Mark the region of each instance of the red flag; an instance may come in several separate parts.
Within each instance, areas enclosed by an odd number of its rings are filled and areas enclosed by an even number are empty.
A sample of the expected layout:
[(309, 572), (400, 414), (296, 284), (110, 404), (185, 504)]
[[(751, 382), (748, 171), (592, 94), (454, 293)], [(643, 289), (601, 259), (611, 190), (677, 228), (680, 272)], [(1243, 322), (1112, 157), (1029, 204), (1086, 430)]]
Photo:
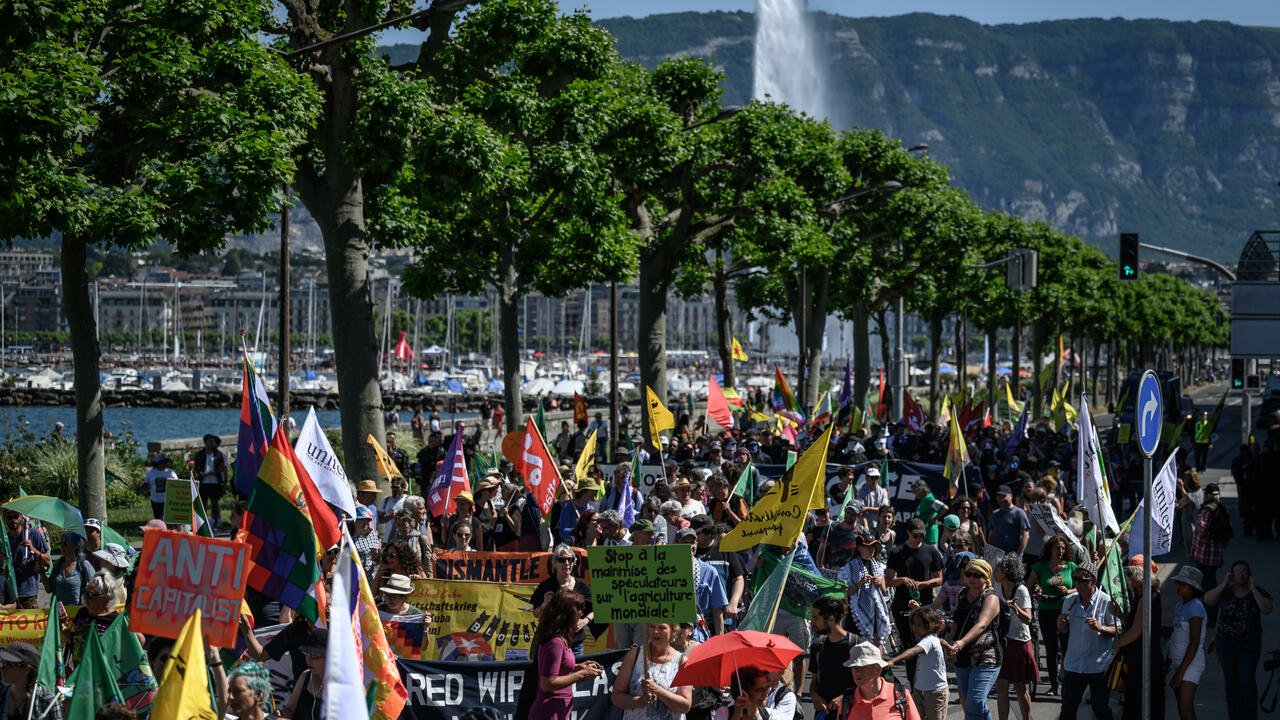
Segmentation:
[(406, 340), (406, 331), (400, 329), (397, 342), (394, 347), (393, 351), (393, 355), (395, 359), (403, 361), (415, 358), (415, 353)]
[(520, 456), (515, 468), (524, 479), (526, 486), (536, 502), (543, 517), (547, 517), (554, 502), (560, 481), (559, 473), (545, 442), (538, 430), (532, 417), (526, 419), (526, 423)]
[(726, 398), (719, 384), (713, 374), (709, 379), (708, 395), (707, 416), (724, 430), (730, 430), (733, 426), (733, 417)]
[(434, 476), (434, 480), (427, 493), (428, 508), (433, 517), (440, 517), (454, 511), (453, 504), (459, 493), (471, 490), (462, 440), (463, 433), (455, 431), (454, 439)]
[(573, 401), (573, 414), (575, 426), (581, 424), (589, 423), (587, 404), (585, 398), (575, 391)]
[(979, 401), (976, 405), (970, 406), (966, 406), (967, 414), (963, 416), (961, 426), (966, 437), (975, 435), (980, 428), (983, 427), (983, 421), (985, 410), (985, 403)]
[(876, 419), (882, 423), (888, 423), (888, 410), (885, 401), (885, 396), (886, 386), (884, 370), (882, 366), (879, 371), (879, 395), (876, 410)]
[(341, 539), (339, 523), (336, 516), (296, 455), (288, 439), (286, 426), (283, 422), (278, 425), (275, 436), (272, 440), (272, 446), (280, 451), (292, 466), (297, 476), (299, 483), (316, 536), (324, 548), (329, 548), (339, 543)]
[(904, 397), (903, 420), (913, 431), (922, 432), (927, 421), (927, 416), (925, 411), (913, 397), (909, 393), (904, 391), (903, 396)]

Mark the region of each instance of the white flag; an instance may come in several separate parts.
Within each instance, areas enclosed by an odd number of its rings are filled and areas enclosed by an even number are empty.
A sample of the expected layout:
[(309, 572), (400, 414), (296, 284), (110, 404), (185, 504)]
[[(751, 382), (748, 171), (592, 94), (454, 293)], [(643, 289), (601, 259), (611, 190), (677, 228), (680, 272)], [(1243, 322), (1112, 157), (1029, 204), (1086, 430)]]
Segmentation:
[(1100, 456), (1101, 446), (1089, 412), (1087, 396), (1082, 393), (1079, 401), (1077, 444), (1077, 475), (1076, 496), (1079, 503), (1086, 507), (1090, 518), (1096, 528), (1107, 528), (1114, 532), (1119, 532), (1119, 525), (1113, 511), (1108, 487), (1103, 474)]
[(349, 481), (327, 437), (319, 425), (315, 412), (312, 406), (295, 444), (295, 452), (301, 463), (325, 500), (332, 505), (345, 513), (350, 518), (355, 516), (355, 506)]
[(351, 540), (344, 528), (342, 546), (334, 576), (330, 608), (328, 644), (326, 650), (326, 665), (324, 685), (324, 707), (326, 720), (369, 720), (363, 665), (355, 633), (352, 606), (352, 588), (357, 582), (357, 569), (352, 561)]
[(1176, 480), (1177, 468), (1176, 463), (1177, 449), (1166, 461), (1159, 473), (1153, 478), (1152, 493), (1153, 506), (1152, 521), (1152, 553), (1145, 553), (1143, 541), (1143, 526), (1146, 510), (1144, 506), (1145, 499), (1139, 506), (1129, 531), (1129, 556), (1144, 554), (1150, 559), (1171, 552), (1172, 536), (1176, 515)]

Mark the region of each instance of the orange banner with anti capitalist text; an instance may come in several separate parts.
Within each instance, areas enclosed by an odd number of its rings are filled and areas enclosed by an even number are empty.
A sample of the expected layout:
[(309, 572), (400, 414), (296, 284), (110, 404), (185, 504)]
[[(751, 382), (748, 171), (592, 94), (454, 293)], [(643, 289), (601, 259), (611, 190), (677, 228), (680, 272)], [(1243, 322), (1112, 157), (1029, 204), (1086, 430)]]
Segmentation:
[[(553, 575), (552, 552), (476, 552), (444, 550), (435, 552), (435, 578), (445, 580), (464, 580), (519, 584), (537, 584)], [(572, 571), (575, 576), (589, 581), (586, 550), (574, 547), (579, 559)]]
[(250, 546), (245, 543), (164, 530), (146, 530), (144, 536), (143, 547), (138, 567), (130, 614), (130, 630), (176, 640), (186, 620), (201, 609), (203, 637), (214, 647), (228, 648), (235, 647), (250, 564)]

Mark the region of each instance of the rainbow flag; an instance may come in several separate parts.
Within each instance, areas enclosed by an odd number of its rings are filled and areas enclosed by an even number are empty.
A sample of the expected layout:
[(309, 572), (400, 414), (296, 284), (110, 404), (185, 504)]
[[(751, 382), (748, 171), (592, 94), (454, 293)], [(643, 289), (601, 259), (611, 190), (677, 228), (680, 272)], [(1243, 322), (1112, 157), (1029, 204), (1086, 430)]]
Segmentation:
[(244, 496), (249, 496), (252, 492), (269, 444), (269, 439), (275, 435), (276, 425), (265, 386), (256, 371), (246, 351), (243, 356), (243, 370), (242, 395), (235, 467), (234, 490)]
[(249, 576), (249, 585), (274, 600), (278, 600), (314, 622), (319, 616), (318, 600), (308, 592), (320, 579), (319, 557), (325, 551), (320, 546), (301, 484), (291, 457), (294, 453), (282, 428), (278, 430), (267, 450), (249, 501), (245, 539), (251, 547), (252, 565)]
[[(357, 646), (362, 660), (371, 720), (397, 720), (407, 703), (408, 692), (401, 680), (387, 632), (373, 596), (372, 590), (350, 537), (344, 533), (343, 550), (349, 557), (349, 577), (340, 578), (347, 582), (350, 595), (353, 629), (358, 636)], [(419, 643), (425, 642), (425, 627), (419, 624)]]
[(420, 659), (423, 651), (426, 646), (426, 632), (425, 615), (400, 616), (390, 617), (383, 614), (382, 620), (389, 646), (396, 656), (412, 659)]
[(805, 415), (797, 399), (788, 384), (780, 368), (775, 365), (775, 384), (772, 395), (772, 407), (775, 413), (787, 414), (789, 418), (799, 423), (804, 423)]

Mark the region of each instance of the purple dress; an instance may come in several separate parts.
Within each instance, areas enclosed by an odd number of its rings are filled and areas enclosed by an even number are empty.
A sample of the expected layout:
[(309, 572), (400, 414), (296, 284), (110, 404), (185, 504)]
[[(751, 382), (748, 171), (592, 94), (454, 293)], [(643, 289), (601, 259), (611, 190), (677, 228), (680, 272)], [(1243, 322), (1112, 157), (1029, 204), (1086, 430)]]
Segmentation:
[[(575, 658), (564, 638), (554, 636), (538, 649), (536, 660), (537, 675), (539, 679), (545, 677), (551, 678), (571, 673), (576, 665)], [(571, 716), (574, 686), (570, 685), (550, 693), (544, 692), (539, 685), (529, 716), (530, 720), (565, 720)]]

